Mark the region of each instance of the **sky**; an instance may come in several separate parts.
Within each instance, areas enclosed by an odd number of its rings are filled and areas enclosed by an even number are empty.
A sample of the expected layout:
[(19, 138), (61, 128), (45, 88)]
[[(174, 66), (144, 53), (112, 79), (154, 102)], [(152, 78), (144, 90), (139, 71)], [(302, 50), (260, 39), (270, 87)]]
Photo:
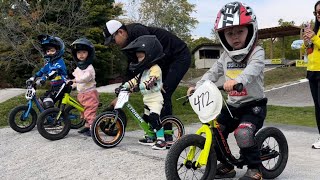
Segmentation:
[[(259, 29), (263, 28), (267, 28), (274, 27), (278, 26), (278, 20), (282, 19), (285, 21), (294, 21), (297, 26), (308, 21), (314, 20), (313, 11), (314, 5), (318, 1), (316, 0), (258, 0), (242, 0), (241, 2), (245, 3), (251, 7), (256, 15), (257, 16), (258, 26)], [(211, 38), (211, 32), (217, 14), (220, 9), (227, 3), (233, 1), (219, 0), (188, 0), (189, 3), (196, 5), (195, 10), (197, 11), (190, 15), (195, 18), (199, 21), (195, 29), (193, 29), (191, 33), (194, 38), (203, 37)], [(117, 2), (121, 2), (125, 4), (131, 0), (114, 0)]]

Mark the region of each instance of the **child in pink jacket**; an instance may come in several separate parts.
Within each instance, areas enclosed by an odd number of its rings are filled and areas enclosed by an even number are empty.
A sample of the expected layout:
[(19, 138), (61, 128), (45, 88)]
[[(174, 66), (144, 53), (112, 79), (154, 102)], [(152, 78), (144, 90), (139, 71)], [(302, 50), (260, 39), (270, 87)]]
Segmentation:
[(96, 89), (95, 72), (94, 68), (92, 64), (95, 54), (94, 46), (90, 41), (85, 38), (81, 38), (74, 41), (71, 45), (72, 55), (77, 64), (77, 67), (72, 74), (75, 78), (72, 80), (74, 84), (77, 88), (78, 93), (77, 97), (79, 102), (84, 106), (85, 110), (81, 115), (86, 121), (84, 128), (79, 131), (78, 132), (87, 136), (91, 136), (90, 127), (95, 119), (96, 117), (96, 113), (99, 103), (99, 97), (98, 93)]

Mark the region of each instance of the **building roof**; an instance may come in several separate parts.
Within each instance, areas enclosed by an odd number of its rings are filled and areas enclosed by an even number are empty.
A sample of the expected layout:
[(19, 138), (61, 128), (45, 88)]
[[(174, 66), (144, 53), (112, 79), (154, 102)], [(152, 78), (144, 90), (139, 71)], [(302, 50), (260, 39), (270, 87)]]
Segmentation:
[[(301, 28), (297, 26), (289, 25), (287, 26), (281, 26), (268, 28), (260, 29), (258, 31), (258, 37), (259, 39), (276, 38), (288, 36), (300, 35)], [(196, 51), (205, 46), (217, 46), (221, 47), (223, 46), (219, 43), (204, 43), (199, 45), (192, 50), (192, 54), (194, 54)]]
[(221, 47), (223, 46), (219, 43), (205, 43), (201, 44), (197, 46), (193, 49), (191, 53), (193, 54), (198, 50), (203, 47), (208, 46), (210, 47), (215, 46)]
[(287, 26), (281, 26), (269, 28), (259, 29), (258, 32), (258, 38), (261, 39), (273, 38), (289, 36), (300, 35), (301, 28), (296, 26), (289, 25)]

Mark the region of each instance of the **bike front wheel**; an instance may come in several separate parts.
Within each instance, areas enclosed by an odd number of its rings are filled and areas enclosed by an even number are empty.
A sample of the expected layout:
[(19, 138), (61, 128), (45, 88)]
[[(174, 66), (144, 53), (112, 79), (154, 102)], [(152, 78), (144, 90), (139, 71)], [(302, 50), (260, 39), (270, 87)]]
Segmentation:
[(39, 133), (45, 138), (51, 140), (58, 140), (64, 138), (68, 133), (70, 129), (71, 123), (66, 113), (62, 112), (58, 118), (58, 116), (60, 112), (60, 108), (49, 108), (41, 113), (37, 121), (37, 128)]
[(91, 127), (92, 137), (94, 142), (99, 146), (105, 148), (110, 148), (114, 147), (119, 144), (122, 140), (124, 136), (125, 132), (125, 126), (123, 121), (119, 115), (116, 120), (115, 118), (115, 114), (111, 112), (105, 112), (97, 116)]
[(21, 105), (16, 107), (10, 111), (8, 122), (9, 126), (14, 130), (18, 132), (23, 133), (31, 131), (35, 126), (37, 121), (37, 114), (33, 108), (32, 107), (28, 113), (28, 110), (29, 106), (25, 105)]
[(185, 133), (184, 125), (183, 124), (180, 119), (176, 118), (178, 117), (170, 116), (166, 116), (161, 119), (161, 123), (162, 127), (168, 125), (173, 128), (165, 131), (165, 136), (170, 136), (173, 138), (169, 141), (167, 142), (172, 144), (182, 137)]
[[(217, 159), (214, 148), (212, 144), (211, 148), (207, 163), (205, 166), (200, 167), (196, 166), (196, 161), (197, 161), (201, 151), (203, 150), (205, 142), (205, 138), (202, 136), (194, 134), (190, 134), (184, 136), (180, 139), (174, 144), (172, 146), (168, 152), (165, 163), (165, 172), (167, 180), (178, 180), (182, 179), (195, 180), (199, 180), (214, 179), (215, 173), (216, 173)], [(188, 154), (191, 147), (195, 147), (195, 154), (192, 160), (188, 160)]]
[(263, 178), (269, 179), (273, 179), (277, 177), (282, 173), (286, 166), (288, 158), (288, 146), (287, 141), (283, 133), (278, 129), (274, 127), (267, 127), (262, 129), (257, 133), (256, 138), (257, 144), (260, 151), (262, 163), (261, 171), (263, 175)]

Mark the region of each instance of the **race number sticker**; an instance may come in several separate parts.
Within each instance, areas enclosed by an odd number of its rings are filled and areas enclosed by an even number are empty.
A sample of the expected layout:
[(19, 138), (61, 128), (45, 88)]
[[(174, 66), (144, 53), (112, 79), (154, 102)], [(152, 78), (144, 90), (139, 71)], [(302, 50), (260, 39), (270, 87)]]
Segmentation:
[(189, 101), (191, 106), (194, 111), (198, 116), (202, 123), (206, 123), (214, 119), (220, 113), (222, 106), (222, 96), (220, 92), (214, 83), (210, 81), (205, 81), (201, 86), (197, 88), (193, 95), (189, 97)]
[(129, 98), (129, 92), (127, 91), (120, 91), (120, 93), (119, 93), (117, 102), (115, 106), (115, 109), (121, 109), (126, 102), (128, 102)]

